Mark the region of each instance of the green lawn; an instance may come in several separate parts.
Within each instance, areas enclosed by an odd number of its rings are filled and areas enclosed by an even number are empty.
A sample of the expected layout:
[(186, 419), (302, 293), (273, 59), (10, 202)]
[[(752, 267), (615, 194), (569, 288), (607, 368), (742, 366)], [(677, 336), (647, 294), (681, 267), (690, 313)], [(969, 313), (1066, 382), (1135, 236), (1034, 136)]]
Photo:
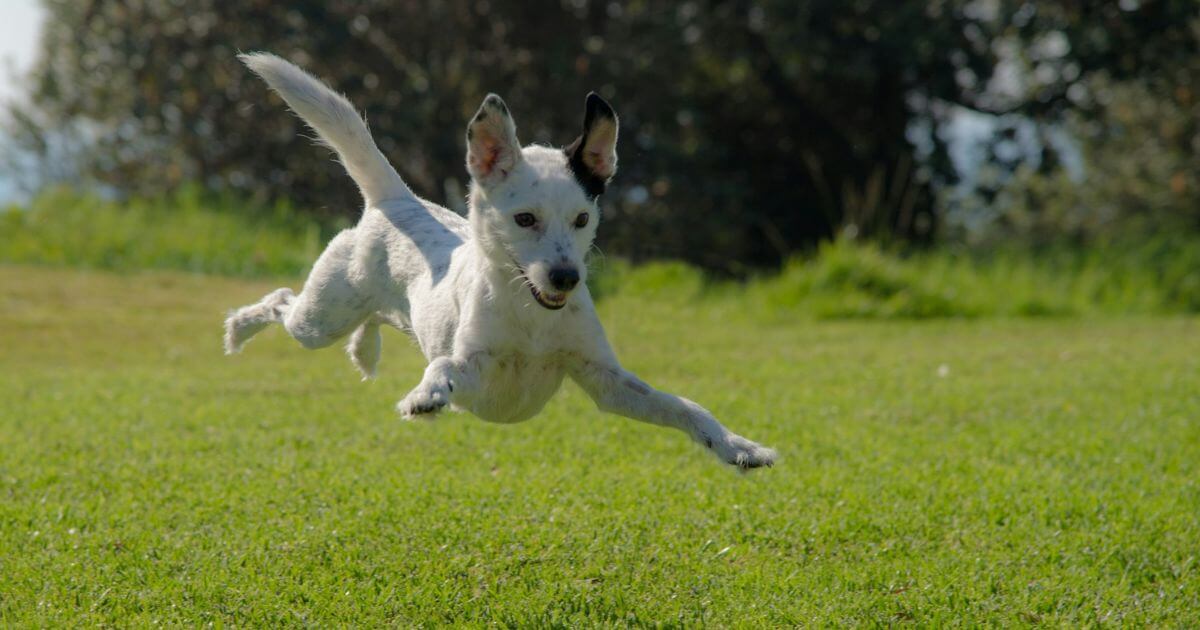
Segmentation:
[(500, 427), (450, 413), (430, 423), (399, 421), (392, 406), (418, 379), (423, 361), (399, 333), (386, 335), (380, 380), (362, 384), (340, 350), (306, 352), (276, 329), (263, 334), (237, 358), (220, 355), (222, 314), (280, 284), (167, 273), (129, 275), (0, 266), (0, 625), (72, 627), (83, 625), (517, 625), (521, 626), (644, 625), (729, 627), (982, 623), (995, 624), (1200, 626), (1200, 320), (1176, 318), (817, 323), (741, 314), (732, 296), (687, 302), (615, 295), (600, 306), (612, 339), (628, 366), (655, 385), (701, 401), (736, 431), (779, 449), (783, 460), (774, 468), (743, 475), (724, 467), (680, 434), (601, 414), (570, 384), (535, 421)]

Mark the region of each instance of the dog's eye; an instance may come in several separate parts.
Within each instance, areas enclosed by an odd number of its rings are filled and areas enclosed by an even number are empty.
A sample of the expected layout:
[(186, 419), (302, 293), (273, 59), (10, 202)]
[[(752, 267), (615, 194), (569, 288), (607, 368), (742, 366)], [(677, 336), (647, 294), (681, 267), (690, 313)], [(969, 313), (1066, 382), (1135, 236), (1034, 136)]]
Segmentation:
[(514, 215), (514, 219), (517, 225), (521, 227), (526, 228), (533, 226), (536, 222), (536, 217), (531, 213), (525, 212)]
[(581, 228), (585, 227), (588, 223), (589, 219), (589, 214), (585, 212), (579, 214), (576, 218), (573, 225), (577, 228)]

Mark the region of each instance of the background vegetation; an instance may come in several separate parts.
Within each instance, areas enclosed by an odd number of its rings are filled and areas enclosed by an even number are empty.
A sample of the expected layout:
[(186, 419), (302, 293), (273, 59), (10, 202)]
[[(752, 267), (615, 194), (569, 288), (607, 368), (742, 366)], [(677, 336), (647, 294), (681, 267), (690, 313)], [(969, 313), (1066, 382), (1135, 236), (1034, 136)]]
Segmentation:
[(359, 200), (339, 167), (295, 140), (302, 127), (233, 57), (238, 50), (272, 50), (312, 69), (363, 108), (385, 152), (418, 193), (460, 207), (465, 189), (462, 137), (463, 124), (488, 90), (507, 97), (525, 140), (563, 145), (576, 135), (583, 95), (594, 88), (613, 101), (622, 116), (622, 172), (604, 203), (607, 221), (599, 243), (607, 253), (630, 259), (679, 258), (712, 271), (743, 276), (775, 266), (837, 234), (914, 244), (1084, 243), (1119, 235), (1198, 230), (1200, 221), (1200, 5), (1190, 0), (1131, 0), (1097, 3), (1009, 0), (843, 1), (745, 0), (526, 3), (514, 0), (415, 2), (271, 2), (46, 0), (50, 17), (27, 99), (7, 111), (13, 147), (31, 188), (60, 180), (117, 195), (158, 195), (188, 184), (257, 200), (244, 208), (271, 212), (280, 198), (323, 223), (357, 216)]
[[(1200, 626), (1200, 333), (1200, 5), (1193, 0), (926, 0), (484, 1), (45, 0), (49, 18), (25, 95), (0, 112), (0, 156), (30, 196), (0, 211), (0, 626), (718, 626)], [(364, 109), (384, 151), (419, 193), (461, 210), (465, 191), (462, 126), (487, 91), (506, 96), (525, 140), (559, 145), (576, 136), (584, 93), (598, 89), (622, 114), (621, 172), (608, 195), (590, 282), (610, 339), (627, 365), (661, 388), (697, 399), (739, 431), (780, 449), (778, 467), (738, 477), (672, 431), (604, 416), (571, 384), (532, 422), (500, 427), (449, 414), (434, 423), (399, 423), (392, 406), (419, 379), (424, 359), (398, 332), (386, 331), (381, 379), (362, 384), (340, 351), (306, 354), (273, 328), (236, 359), (220, 355), (222, 313), (300, 279), (330, 236), (356, 220), (361, 204), (342, 168), (297, 138), (302, 125), (234, 60), (236, 51), (272, 50), (314, 70)]]
[[(685, 263), (658, 262), (634, 266), (619, 257), (592, 256), (591, 290), (602, 299), (618, 293), (697, 303), (735, 302), (765, 318), (903, 318), (1180, 313), (1200, 313), (1200, 238), (1183, 235), (1096, 242), (1084, 249), (1063, 244), (1034, 251), (1024, 247), (992, 248), (986, 255), (950, 248), (911, 252), (845, 238), (821, 246), (811, 254), (794, 256), (780, 271), (738, 281), (716, 279)], [(172, 196), (116, 202), (59, 189), (43, 194), (28, 208), (0, 214), (0, 262), (83, 267), (131, 272), (145, 268), (253, 277), (278, 276), (290, 280), (306, 271), (331, 235), (318, 221), (300, 215), (285, 202), (261, 209), (190, 187)]]

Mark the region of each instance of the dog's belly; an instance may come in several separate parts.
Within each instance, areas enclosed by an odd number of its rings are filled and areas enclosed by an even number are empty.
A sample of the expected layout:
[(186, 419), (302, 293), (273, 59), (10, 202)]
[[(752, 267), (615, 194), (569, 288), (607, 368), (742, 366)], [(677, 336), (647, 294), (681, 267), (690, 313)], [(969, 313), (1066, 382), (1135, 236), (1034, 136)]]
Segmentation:
[(528, 419), (537, 414), (559, 387), (564, 375), (563, 360), (555, 354), (536, 356), (514, 353), (492, 356), (490, 361), (485, 362), (478, 391), (469, 403), (469, 410), (483, 420), (500, 423), (514, 423)]

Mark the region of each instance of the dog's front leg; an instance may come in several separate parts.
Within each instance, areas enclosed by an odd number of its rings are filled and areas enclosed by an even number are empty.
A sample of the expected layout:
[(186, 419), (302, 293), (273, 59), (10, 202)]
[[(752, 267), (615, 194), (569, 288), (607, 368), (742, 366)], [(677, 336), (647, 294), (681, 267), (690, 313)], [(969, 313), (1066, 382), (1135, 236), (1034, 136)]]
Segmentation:
[(433, 416), (453, 401), (454, 397), (459, 397), (477, 387), (481, 355), (475, 354), (463, 359), (458, 359), (444, 356), (435, 358), (426, 368), (421, 383), (411, 391), (398, 403), (397, 408), (404, 418), (413, 418), (419, 416)]
[(614, 361), (583, 360), (571, 369), (571, 376), (592, 398), (601, 410), (649, 423), (680, 429), (711, 451), (728, 464), (747, 469), (773, 465), (776, 458), (775, 451), (729, 431), (708, 411), (693, 401), (654, 389)]

